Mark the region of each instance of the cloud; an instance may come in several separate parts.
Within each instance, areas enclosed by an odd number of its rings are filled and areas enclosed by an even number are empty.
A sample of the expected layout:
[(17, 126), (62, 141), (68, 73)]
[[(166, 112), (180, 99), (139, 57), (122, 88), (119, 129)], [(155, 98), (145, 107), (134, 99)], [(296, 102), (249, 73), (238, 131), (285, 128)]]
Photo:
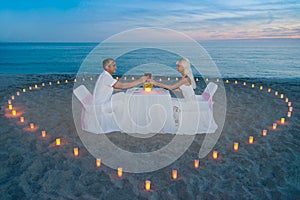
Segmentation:
[(221, 39), (232, 38), (273, 37), (274, 35), (286, 37), (290, 36), (293, 37), (300, 33), (295, 30), (300, 29), (300, 2), (292, 0), (268, 0), (264, 1), (256, 0), (243, 1), (237, 0), (227, 0), (229, 1), (217, 0), (214, 1), (206, 0), (201, 1), (197, 0), (161, 0), (145, 1), (141, 0), (123, 1), (119, 0), (109, 1), (88, 0), (84, 1), (72, 1), (45, 0), (45, 4), (38, 3), (36, 6), (33, 0), (29, 0), (28, 4), (22, 3), (15, 6), (11, 3), (4, 4), (0, 10), (0, 41), (12, 40), (27, 40), (62, 41), (66, 40), (81, 41), (100, 41), (116, 33), (133, 28), (142, 27), (161, 27), (174, 29), (188, 34), (196, 39)]

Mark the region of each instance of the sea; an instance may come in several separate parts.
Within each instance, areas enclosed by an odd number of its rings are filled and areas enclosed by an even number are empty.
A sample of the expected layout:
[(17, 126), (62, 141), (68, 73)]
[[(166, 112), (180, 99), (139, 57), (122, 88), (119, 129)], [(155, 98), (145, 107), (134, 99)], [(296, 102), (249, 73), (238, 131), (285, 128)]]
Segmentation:
[[(223, 78), (283, 78), (300, 79), (300, 39), (250, 39), (248, 40), (227, 40), (205, 41), (198, 41), (198, 43), (207, 54), (205, 59), (209, 59), (214, 63), (219, 74)], [(99, 50), (95, 55), (99, 58), (91, 62), (91, 68), (96, 70), (89, 71), (87, 66), (89, 57), (102, 43), (30, 43), (24, 42), (22, 43), (0, 43), (0, 74), (65, 74), (90, 73), (99, 73), (102, 69), (102, 61), (104, 57)], [(154, 68), (150, 72), (163, 76), (176, 75), (176, 61), (181, 57), (175, 53), (155, 48), (142, 48), (128, 51), (116, 57), (116, 54), (124, 44), (115, 43), (105, 46), (105, 57), (112, 57), (116, 59), (117, 63), (117, 75), (123, 75), (130, 72), (135, 73), (149, 72), (149, 66)], [(199, 70), (192, 65), (194, 76), (203, 76)], [(200, 66), (200, 68), (205, 69), (206, 65)], [(180, 45), (176, 47), (179, 49)]]

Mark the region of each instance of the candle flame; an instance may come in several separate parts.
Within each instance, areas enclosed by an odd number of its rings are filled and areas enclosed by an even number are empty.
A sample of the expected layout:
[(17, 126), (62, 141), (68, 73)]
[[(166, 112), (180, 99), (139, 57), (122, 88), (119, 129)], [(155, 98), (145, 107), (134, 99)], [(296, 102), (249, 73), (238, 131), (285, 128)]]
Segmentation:
[(273, 123), (273, 129), (274, 131), (277, 127), (277, 123)]
[(213, 159), (217, 159), (218, 157), (218, 152), (217, 151), (213, 151)]
[(117, 173), (118, 177), (122, 177), (122, 169), (123, 168), (119, 167)]
[(145, 182), (145, 187), (146, 191), (150, 191), (151, 187), (151, 181), (147, 180)]
[(97, 158), (96, 161), (96, 166), (99, 167), (101, 166), (101, 159)]
[(42, 133), (42, 137), (45, 138), (46, 136), (46, 131), (44, 130), (40, 133)]
[(239, 148), (239, 144), (240, 143), (236, 142), (234, 144), (234, 149), (236, 152)]
[(253, 144), (254, 138), (253, 136), (249, 136), (249, 143), (252, 144)]
[(56, 146), (60, 146), (61, 144), (61, 139), (60, 138), (56, 138)]
[(73, 150), (74, 156), (78, 156), (79, 153), (78, 150), (79, 152), (78, 148), (79, 147), (75, 147)]
[(267, 135), (267, 130), (263, 130), (262, 135), (265, 136)]
[(33, 129), (35, 128), (34, 123), (30, 123), (30, 128)]
[(199, 167), (199, 160), (197, 159), (195, 160), (194, 161), (194, 167), (197, 168)]
[(174, 180), (177, 179), (177, 170), (172, 170), (172, 177)]

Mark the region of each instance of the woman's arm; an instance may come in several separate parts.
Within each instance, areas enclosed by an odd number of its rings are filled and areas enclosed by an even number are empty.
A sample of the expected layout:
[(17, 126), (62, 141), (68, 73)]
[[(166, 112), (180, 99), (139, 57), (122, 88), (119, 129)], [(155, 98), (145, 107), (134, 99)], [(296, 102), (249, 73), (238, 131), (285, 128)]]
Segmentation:
[(188, 79), (186, 78), (184, 78), (174, 84), (172, 85), (166, 85), (155, 81), (151, 79), (150, 81), (149, 79), (149, 82), (156, 86), (170, 90), (173, 90), (179, 88), (181, 85), (189, 83)]

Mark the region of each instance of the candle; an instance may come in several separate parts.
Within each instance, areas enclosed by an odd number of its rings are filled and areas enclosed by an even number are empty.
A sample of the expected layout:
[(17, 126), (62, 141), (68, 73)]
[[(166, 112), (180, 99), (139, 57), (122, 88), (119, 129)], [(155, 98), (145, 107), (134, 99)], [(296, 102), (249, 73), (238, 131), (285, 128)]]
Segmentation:
[(170, 81), (171, 80), (169, 76), (167, 80)]
[(9, 111), (10, 110), (14, 109), (13, 108), (13, 107), (10, 103), (8, 106)]
[(206, 79), (205, 79), (207, 83), (209, 80), (207, 77)]
[(216, 82), (219, 82), (221, 80), (217, 79)]
[(255, 86), (253, 83), (251, 87), (254, 88)]
[(285, 118), (281, 118), (280, 122), (282, 123), (280, 124), (284, 124), (285, 122)]
[(284, 94), (281, 94), (280, 97), (282, 100), (284, 98)]
[(253, 136), (249, 136), (249, 143), (252, 144), (253, 144), (254, 137)]
[(177, 170), (174, 170), (173, 168), (172, 173), (172, 179), (176, 180), (177, 178)]
[(293, 107), (289, 107), (289, 111), (292, 112), (293, 111)]
[(265, 136), (267, 135), (267, 130), (263, 130), (262, 135)]
[(61, 139), (60, 138), (56, 138), (56, 146), (60, 146), (61, 144)]
[(194, 161), (194, 167), (197, 168), (199, 167), (199, 161), (200, 160), (196, 159)]
[(135, 78), (133, 77), (130, 79), (135, 80)]
[(96, 161), (96, 166), (99, 167), (101, 166), (101, 159), (97, 158)]
[[(91, 82), (93, 79), (91, 76), (90, 78)], [(133, 79), (131, 80), (134, 80), (134, 76)]]
[(213, 159), (217, 159), (218, 157), (218, 152), (217, 151), (213, 151)]
[(52, 82), (49, 82), (50, 87), (52, 84)]
[(285, 102), (288, 103), (289, 99), (287, 98), (286, 97)]
[(268, 90), (268, 93), (272, 92), (271, 91), (270, 87)]
[(263, 90), (263, 86), (260, 86), (260, 90)]
[(152, 88), (143, 88), (146, 90), (144, 91), (148, 93), (151, 92)]
[(160, 77), (159, 81), (162, 82), (162, 79)]
[(57, 84), (60, 84), (60, 81), (57, 81)]
[(78, 151), (78, 147), (75, 147), (73, 150), (74, 156), (78, 156), (79, 152)]
[(33, 87), (29, 86), (29, 90), (32, 90), (32, 88)]
[(291, 118), (289, 117), (291, 117), (291, 112), (288, 112), (287, 117)]
[[(74, 79), (74, 83), (78, 82), (76, 81), (78, 80)], [(118, 81), (118, 76), (117, 79)]]
[(176, 81), (178, 81), (178, 77), (176, 77)]
[(33, 129), (35, 128), (34, 123), (30, 123), (30, 128)]
[(277, 96), (278, 95), (278, 91), (275, 91), (275, 95)]
[(226, 83), (229, 83), (229, 80), (226, 80)]
[(277, 127), (277, 123), (273, 123), (273, 129), (274, 131)]
[(197, 77), (196, 79), (197, 83), (199, 80)]
[(38, 87), (36, 83), (34, 87), (37, 89)]
[(13, 101), (15, 98), (15, 96), (13, 94), (11, 98)]
[(26, 90), (24, 87), (22, 90), (25, 94)]
[(42, 83), (43, 88), (45, 85), (45, 83)]
[(246, 86), (246, 82), (244, 82), (243, 85)]
[(20, 122), (23, 123), (24, 123), (25, 119), (24, 121), (24, 117), (20, 117)]
[(68, 83), (68, 80), (65, 80), (65, 83)]
[(11, 104), (11, 100), (9, 98), (8, 103), (9, 104)]
[(236, 152), (239, 148), (239, 143), (238, 142), (234, 142), (234, 147), (233, 147)]
[(237, 84), (239, 82), (236, 81), (233, 83)]
[(288, 106), (291, 107), (292, 103), (293, 102), (288, 102)]
[(43, 138), (47, 137), (46, 136), (46, 131), (44, 129), (41, 133)]
[(151, 181), (147, 180), (145, 182), (145, 187), (146, 191), (150, 191), (151, 187)]
[(122, 177), (122, 169), (123, 168), (119, 167), (117, 173), (118, 177)]
[(17, 112), (16, 110), (12, 110), (12, 115), (15, 116), (16, 116)]
[(20, 96), (20, 92), (19, 91), (15, 93), (17, 94), (15, 95)]

